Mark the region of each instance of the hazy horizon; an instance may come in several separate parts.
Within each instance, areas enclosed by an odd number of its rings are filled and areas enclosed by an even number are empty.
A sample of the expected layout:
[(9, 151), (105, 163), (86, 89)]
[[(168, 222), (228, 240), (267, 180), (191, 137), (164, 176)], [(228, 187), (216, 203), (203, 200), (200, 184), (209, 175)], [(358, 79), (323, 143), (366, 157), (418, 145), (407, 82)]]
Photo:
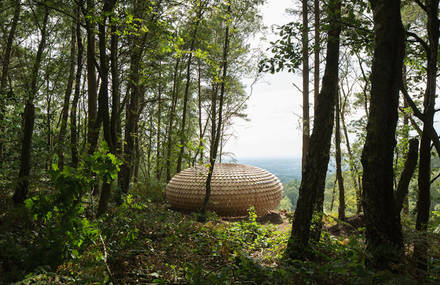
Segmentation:
[(301, 179), (301, 163), (302, 161), (300, 157), (292, 157), (272, 158), (268, 157), (258, 158), (255, 157), (251, 158), (245, 158), (243, 157), (235, 161), (238, 163), (249, 165), (262, 168), (270, 172), (279, 178), (282, 183), (286, 183), (294, 179)]

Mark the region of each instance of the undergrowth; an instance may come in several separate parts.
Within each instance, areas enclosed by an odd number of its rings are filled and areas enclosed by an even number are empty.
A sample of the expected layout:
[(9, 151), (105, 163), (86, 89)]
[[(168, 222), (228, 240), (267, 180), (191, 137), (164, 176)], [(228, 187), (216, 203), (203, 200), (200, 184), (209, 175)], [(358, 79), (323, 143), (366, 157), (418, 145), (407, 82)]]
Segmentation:
[[(418, 284), (410, 273), (374, 272), (367, 270), (364, 265), (364, 242), (362, 234), (358, 233), (348, 236), (335, 237), (324, 231), (320, 242), (314, 245), (314, 258), (306, 261), (288, 260), (283, 256), (290, 233), (290, 226), (284, 227), (268, 224), (263, 226), (257, 222), (255, 212), (250, 208), (249, 220), (234, 222), (225, 222), (211, 212), (206, 223), (198, 223), (196, 214), (183, 214), (169, 209), (164, 202), (160, 185), (152, 185), (148, 187), (136, 186), (120, 207), (112, 206), (107, 214), (89, 224), (93, 229), (93, 234), (82, 240), (80, 246), (71, 247), (68, 255), (63, 256), (63, 261), (55, 266), (48, 264), (36, 265), (40, 260), (31, 249), (39, 239), (32, 235), (43, 234), (44, 223), (35, 221), (26, 208), (11, 211), (10, 215), (20, 226), (14, 231), (2, 233), (0, 239), (0, 282), (19, 281), (19, 284), (99, 284), (103, 283), (124, 284), (142, 283), (175, 284), (395, 284)], [(425, 283), (434, 283), (440, 280), (440, 264), (439, 255), (434, 255), (431, 259), (431, 269), (429, 278)], [(6, 263), (3, 258), (14, 256), (16, 264)], [(32, 266), (26, 264), (28, 258), (34, 258)], [(85, 219), (84, 213), (80, 213), (81, 220)], [(13, 270), (6, 275), (4, 270)]]

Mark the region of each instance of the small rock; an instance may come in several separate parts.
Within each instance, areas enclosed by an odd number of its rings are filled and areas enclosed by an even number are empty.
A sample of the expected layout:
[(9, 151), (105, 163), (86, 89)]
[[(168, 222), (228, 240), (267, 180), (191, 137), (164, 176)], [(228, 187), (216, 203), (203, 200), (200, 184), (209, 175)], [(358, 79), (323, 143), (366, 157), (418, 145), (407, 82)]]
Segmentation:
[(264, 224), (265, 223), (277, 224), (281, 224), (284, 222), (280, 213), (271, 211), (267, 214), (263, 216), (257, 218), (257, 222)]

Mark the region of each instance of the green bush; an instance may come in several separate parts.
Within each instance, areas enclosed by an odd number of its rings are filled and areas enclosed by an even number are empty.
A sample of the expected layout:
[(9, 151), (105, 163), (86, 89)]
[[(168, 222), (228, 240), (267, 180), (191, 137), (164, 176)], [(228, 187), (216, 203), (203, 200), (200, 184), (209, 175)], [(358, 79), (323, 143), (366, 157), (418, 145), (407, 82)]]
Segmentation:
[[(84, 194), (95, 185), (97, 179), (108, 180), (116, 178), (118, 167), (120, 163), (118, 159), (108, 152), (107, 148), (103, 145), (93, 155), (86, 157), (77, 169), (69, 167), (60, 170), (55, 163), (50, 173), (52, 189), (25, 200), (25, 208), (17, 208), (14, 212), (20, 222), (28, 225), (18, 230), (12, 230), (0, 235), (0, 260), (4, 261), (0, 268), (6, 268), (8, 273), (0, 281), (16, 281), (31, 271), (53, 270), (65, 260), (80, 258), (87, 247), (98, 239), (100, 232), (97, 226), (96, 222), (92, 222), (86, 217), (85, 212)], [(98, 257), (103, 253), (97, 252)]]

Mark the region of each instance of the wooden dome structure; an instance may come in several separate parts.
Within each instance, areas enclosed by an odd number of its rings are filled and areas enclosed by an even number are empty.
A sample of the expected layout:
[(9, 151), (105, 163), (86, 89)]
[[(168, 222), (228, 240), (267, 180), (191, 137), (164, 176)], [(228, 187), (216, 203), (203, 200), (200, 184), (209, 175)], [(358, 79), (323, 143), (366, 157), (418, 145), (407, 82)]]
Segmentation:
[[(279, 179), (269, 172), (263, 169), (251, 166), (239, 164), (221, 163), (216, 163), (214, 169), (211, 185), (211, 194), (208, 205), (208, 209), (213, 211), (222, 216), (246, 216), (250, 207), (254, 205), (257, 215), (263, 215), (274, 209), (278, 205), (282, 198), (282, 185)], [(174, 209), (188, 211), (198, 211), (202, 206), (206, 190), (206, 182), (208, 169), (204, 166), (199, 166), (186, 169), (175, 175), (168, 184), (166, 190), (166, 196), (168, 201)]]

